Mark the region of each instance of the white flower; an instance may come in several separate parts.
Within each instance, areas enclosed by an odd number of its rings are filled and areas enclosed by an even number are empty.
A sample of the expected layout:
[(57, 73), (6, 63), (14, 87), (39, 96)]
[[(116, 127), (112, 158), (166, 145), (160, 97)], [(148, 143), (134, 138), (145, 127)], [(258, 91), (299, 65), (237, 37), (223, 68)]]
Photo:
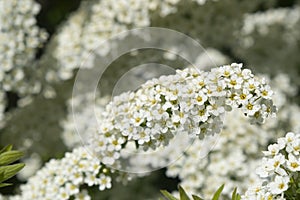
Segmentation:
[(289, 153), (293, 153), (295, 155), (299, 155), (300, 149), (300, 141), (299, 139), (294, 139), (292, 142), (288, 143), (287, 147), (286, 145), (286, 151)]
[(272, 182), (268, 185), (270, 188), (270, 192), (273, 194), (280, 194), (282, 193), (288, 189), (289, 177), (285, 176), (285, 177), (280, 176), (276, 176), (274, 182)]
[(67, 189), (63, 187), (59, 188), (59, 189), (58, 193), (56, 197), (61, 200), (65, 200), (69, 199), (70, 195), (68, 193)]
[(66, 186), (66, 190), (70, 196), (71, 195), (78, 194), (79, 193), (79, 189), (78, 186), (71, 183), (67, 183)]
[(198, 108), (195, 107), (195, 108), (191, 110), (191, 113), (194, 115), (193, 118), (196, 123), (203, 122), (207, 121), (208, 117), (210, 116), (208, 112), (208, 110), (206, 110), (204, 106), (201, 106)]
[(261, 177), (264, 178), (269, 176), (270, 172), (272, 172), (273, 168), (274, 170), (274, 165), (271, 163), (270, 163), (268, 159), (264, 158), (263, 157), (261, 165), (256, 169), (256, 173)]
[(244, 104), (244, 112), (248, 114), (246, 115), (254, 116), (256, 112), (257, 113), (261, 108), (261, 106), (256, 104), (255, 105), (255, 101), (254, 98), (252, 98)]
[(86, 190), (83, 190), (82, 192), (75, 195), (75, 200), (91, 200), (91, 197), (88, 195)]
[(298, 134), (297, 136), (292, 132), (288, 132), (285, 137), (287, 145), (289, 143), (291, 143), (297, 139), (298, 137), (297, 138)]
[[(192, 104), (201, 106), (202, 105), (206, 102), (208, 98), (204, 93), (200, 91), (201, 92), (196, 93), (196, 95), (191, 101)], [(222, 90), (223, 92), (223, 89)]]
[(210, 98), (209, 101), (210, 105), (207, 106), (208, 113), (215, 115), (213, 116), (218, 116), (224, 113), (225, 111), (225, 109), (223, 105), (224, 104), (224, 100), (222, 99), (217, 99), (217, 100), (213, 98)]
[(107, 189), (111, 188), (112, 184), (111, 186), (111, 177), (103, 175), (102, 174), (99, 178), (99, 190), (101, 190), (101, 191), (107, 188)]
[(143, 144), (146, 142), (149, 142), (150, 140), (150, 129), (145, 129), (145, 130), (141, 128), (137, 131), (137, 133), (134, 137), (133, 135), (133, 139), (138, 141), (138, 144), (142, 145)]
[(228, 80), (227, 78), (228, 83), (228, 87), (236, 89), (241, 89), (242, 86), (241, 85), (243, 81), (243, 78), (239, 77), (237, 74), (233, 74)]
[(271, 90), (270, 86), (267, 85), (267, 86), (260, 87), (259, 92), (261, 95), (262, 96), (266, 99), (271, 99), (272, 95), (273, 95), (273, 91)]
[(238, 104), (246, 104), (250, 99), (253, 95), (250, 93), (249, 89), (243, 89), (242, 93), (239, 95), (234, 97), (237, 101)]
[(287, 165), (288, 169), (292, 171), (293, 172), (300, 171), (300, 162), (299, 158), (297, 159), (293, 154), (289, 154), (288, 156)]
[(274, 156), (278, 154), (280, 150), (280, 146), (277, 144), (273, 144), (268, 146), (268, 151), (263, 151), (264, 155), (267, 156)]
[(246, 88), (250, 91), (254, 91), (257, 90), (258, 87), (260, 83), (254, 79), (252, 79), (248, 80), (245, 84)]
[(284, 155), (280, 154), (279, 154), (275, 156), (270, 160), (273, 165), (274, 169), (274, 171), (277, 171), (280, 167), (281, 165), (285, 163), (285, 159)]

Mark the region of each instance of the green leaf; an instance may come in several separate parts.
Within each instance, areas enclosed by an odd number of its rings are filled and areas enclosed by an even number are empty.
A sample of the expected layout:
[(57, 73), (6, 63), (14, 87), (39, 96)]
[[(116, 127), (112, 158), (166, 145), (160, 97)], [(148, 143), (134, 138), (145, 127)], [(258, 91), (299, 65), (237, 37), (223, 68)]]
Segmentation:
[(236, 191), (237, 193), (237, 188), (234, 188), (234, 190), (232, 194), (232, 200), (236, 200), (236, 195), (237, 197)]
[(0, 166), (3, 165), (7, 165), (16, 161), (20, 159), (23, 155), (23, 153), (19, 151), (9, 151), (5, 152), (1, 154), (0, 155)]
[(220, 196), (222, 191), (223, 191), (224, 187), (224, 183), (216, 192), (213, 197), (212, 200), (218, 200)]
[(179, 200), (176, 198), (171, 194), (167, 191), (165, 190), (161, 190), (161, 193), (169, 200)]
[(1, 183), (3, 179), (4, 181), (4, 172), (0, 172), (0, 183)]
[(9, 183), (0, 183), (0, 188), (3, 187), (9, 186), (13, 184)]
[(232, 200), (240, 200), (241, 198), (241, 197), (237, 192), (237, 188), (235, 188), (232, 194)]
[(192, 195), (193, 199), (194, 200), (205, 200), (195, 195)]
[(181, 186), (178, 186), (180, 196), (180, 200), (190, 200), (190, 198), (189, 197)]
[(2, 176), (0, 180), (0, 182), (2, 182), (12, 177), (13, 176), (22, 169), (25, 165), (24, 163), (17, 163), (19, 164), (15, 164), (6, 166), (1, 166), (0, 169), (0, 174), (2, 174)]
[(0, 154), (5, 153), (3, 152), (11, 151), (11, 150), (13, 146), (12, 145), (8, 145), (6, 146), (0, 150)]

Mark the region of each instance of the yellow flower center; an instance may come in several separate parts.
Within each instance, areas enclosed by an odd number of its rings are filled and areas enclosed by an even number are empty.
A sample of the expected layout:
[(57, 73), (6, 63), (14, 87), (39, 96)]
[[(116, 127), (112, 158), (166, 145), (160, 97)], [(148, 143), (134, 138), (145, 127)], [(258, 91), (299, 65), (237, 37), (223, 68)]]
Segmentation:
[(199, 96), (196, 98), (198, 102), (200, 102), (204, 99), (200, 96)]
[(274, 163), (274, 167), (277, 167), (280, 163), (281, 162), (277, 161)]
[(240, 99), (245, 100), (247, 96), (245, 95), (247, 94), (241, 94), (240, 97)]
[(236, 85), (237, 84), (236, 80), (231, 80), (230, 83), (232, 85)]
[(249, 110), (252, 110), (253, 108), (253, 106), (250, 102), (247, 106), (248, 111)]
[(138, 123), (142, 120), (140, 119), (142, 118), (138, 117), (134, 119), (136, 120), (135, 121)]
[(230, 72), (228, 71), (224, 71), (224, 76), (226, 76), (226, 77), (230, 75)]
[(283, 189), (285, 185), (282, 183), (280, 184), (279, 184), (278, 188), (281, 189)]
[(205, 85), (204, 81), (200, 81), (198, 84), (200, 85), (198, 86), (204, 87), (202, 86), (206, 86)]
[(262, 90), (262, 95), (265, 96), (269, 95), (268, 94), (268, 91), (264, 90), (263, 92)]
[(297, 163), (293, 162), (292, 164), (291, 162), (291, 167), (293, 168), (297, 168), (299, 165)]
[(202, 116), (206, 113), (205, 112), (204, 110), (199, 110), (199, 115)]

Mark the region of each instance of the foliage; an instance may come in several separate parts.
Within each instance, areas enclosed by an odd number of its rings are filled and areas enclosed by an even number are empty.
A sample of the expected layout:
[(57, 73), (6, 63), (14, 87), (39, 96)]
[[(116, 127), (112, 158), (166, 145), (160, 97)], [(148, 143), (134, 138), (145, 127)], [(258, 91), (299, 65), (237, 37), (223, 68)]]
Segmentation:
[[(167, 191), (165, 190), (161, 190), (161, 192), (164, 196), (165, 197), (169, 200), (204, 200), (204, 199), (196, 195), (192, 195), (192, 198), (190, 198), (183, 188), (180, 186), (178, 187), (179, 193), (179, 199), (174, 196)], [(215, 193), (212, 198), (212, 200), (219, 200), (219, 199), (224, 188), (224, 183), (223, 185), (219, 187), (219, 188)], [(232, 196), (231, 200), (240, 200), (241, 198), (241, 196), (237, 193), (237, 189), (235, 188), (232, 194)]]
[(25, 165), (24, 163), (20, 163), (12, 164), (16, 161), (20, 159), (23, 155), (23, 153), (19, 151), (13, 150), (12, 149), (12, 145), (8, 145), (1, 150), (0, 151), (0, 187), (3, 187), (11, 185), (10, 183), (2, 183), (17, 174)]

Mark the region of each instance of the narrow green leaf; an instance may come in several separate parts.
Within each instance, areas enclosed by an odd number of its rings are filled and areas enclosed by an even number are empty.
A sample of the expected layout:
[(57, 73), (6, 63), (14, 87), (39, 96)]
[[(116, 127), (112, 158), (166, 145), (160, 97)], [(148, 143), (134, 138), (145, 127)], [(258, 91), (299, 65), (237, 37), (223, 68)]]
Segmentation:
[(3, 165), (7, 165), (16, 161), (20, 159), (23, 155), (23, 153), (19, 151), (9, 151), (5, 152), (1, 154), (0, 155), (0, 166)]
[(189, 196), (187, 195), (184, 189), (180, 186), (178, 186), (180, 196), (180, 200), (190, 200)]
[(9, 183), (0, 183), (0, 188), (3, 187), (9, 186), (13, 184)]
[(232, 200), (236, 200), (237, 196), (236, 191), (237, 193), (237, 188), (234, 188), (234, 190), (232, 194)]
[(13, 146), (12, 145), (8, 145), (6, 146), (0, 150), (0, 154), (5, 153), (3, 152), (11, 151), (11, 150)]
[(1, 180), (0, 181), (1, 182), (2, 182), (12, 177), (13, 176), (22, 169), (25, 165), (24, 163), (17, 163), (19, 164), (15, 164), (6, 166), (1, 166), (0, 169), (0, 174), (3, 174), (3, 176)]
[(169, 200), (179, 200), (176, 198), (171, 194), (167, 191), (165, 190), (161, 190), (161, 193)]
[(4, 172), (0, 172), (0, 183), (1, 183), (3, 179), (4, 181)]
[(192, 195), (193, 199), (194, 200), (205, 200), (195, 195)]
[(221, 194), (221, 192), (222, 192), (224, 188), (224, 183), (216, 192), (213, 197), (212, 200), (219, 200), (219, 198)]

